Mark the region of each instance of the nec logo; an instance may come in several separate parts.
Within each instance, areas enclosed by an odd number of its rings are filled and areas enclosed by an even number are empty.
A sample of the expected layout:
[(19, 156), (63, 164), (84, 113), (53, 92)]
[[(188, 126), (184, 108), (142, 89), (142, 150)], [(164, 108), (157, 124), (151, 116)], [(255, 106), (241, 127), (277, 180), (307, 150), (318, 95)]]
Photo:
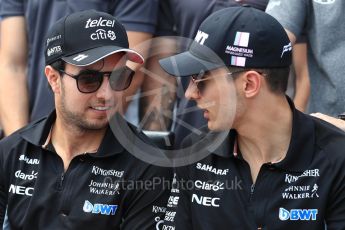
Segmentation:
[(208, 34), (199, 30), (198, 30), (197, 34), (194, 40), (200, 44), (203, 45), (205, 41), (209, 36)]
[(201, 196), (199, 197), (195, 194), (193, 194), (192, 197), (192, 203), (196, 203), (200, 205), (206, 206), (219, 207), (219, 202), (220, 198), (216, 198)]
[(115, 215), (116, 211), (118, 207), (118, 205), (99, 204), (91, 204), (87, 199), (84, 203), (83, 210), (84, 212), (89, 213), (105, 215)]
[(316, 217), (318, 213), (318, 209), (293, 209), (289, 211), (283, 208), (280, 208), (279, 213), (279, 219), (283, 221), (290, 220), (296, 221), (299, 220), (304, 220), (302, 221), (309, 220), (316, 220)]
[(19, 186), (11, 184), (9, 189), (9, 193), (10, 192), (14, 194), (29, 196), (32, 196), (33, 194), (34, 188), (30, 187)]

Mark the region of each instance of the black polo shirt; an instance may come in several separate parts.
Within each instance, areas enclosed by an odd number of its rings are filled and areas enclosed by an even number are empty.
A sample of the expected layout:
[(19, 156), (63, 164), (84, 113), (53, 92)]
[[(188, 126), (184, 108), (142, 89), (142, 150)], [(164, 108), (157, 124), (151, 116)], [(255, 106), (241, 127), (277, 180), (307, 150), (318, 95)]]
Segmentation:
[(309, 230), (324, 229), (326, 224), (328, 229), (345, 229), (345, 138), (344, 133), (328, 123), (304, 114), (296, 110), (290, 101), (293, 112), (293, 125), (291, 142), (286, 157), (278, 163), (273, 164), (269, 163), (262, 165), (255, 184), (252, 181), (249, 164), (241, 157), (240, 149), (236, 149), (236, 132), (232, 130), (227, 139), (221, 146), (205, 158), (191, 165), (176, 169), (175, 183), (168, 204), (163, 230), (178, 230), (189, 229), (206, 230), (215, 229), (219, 230), (238, 229), (270, 229)]
[[(53, 148), (46, 148), (42, 147), (47, 138), (55, 118), (54, 112), (50, 116), (28, 126), (0, 142), (0, 226), (2, 226), (6, 208), (11, 229), (116, 229), (154, 229), (161, 224), (164, 216), (165, 207), (169, 194), (168, 188), (164, 188), (161, 182), (172, 178), (172, 171), (167, 168), (157, 167), (139, 160), (131, 154), (117, 141), (109, 127), (104, 137), (97, 153), (86, 153), (73, 158), (66, 172), (64, 172), (63, 162)], [(140, 138), (148, 142), (147, 137), (140, 133), (136, 133)], [(130, 126), (135, 133), (136, 127)]]

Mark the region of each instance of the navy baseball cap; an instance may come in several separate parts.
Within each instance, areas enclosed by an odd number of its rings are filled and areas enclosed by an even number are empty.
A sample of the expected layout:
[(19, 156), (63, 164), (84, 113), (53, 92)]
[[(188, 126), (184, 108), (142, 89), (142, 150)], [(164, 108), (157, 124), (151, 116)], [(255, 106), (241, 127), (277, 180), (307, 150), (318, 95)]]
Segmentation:
[(49, 31), (46, 37), (45, 59), (46, 65), (51, 64), (59, 59), (61, 59), (68, 63), (78, 66), (84, 66), (92, 64), (112, 54), (120, 52), (126, 52), (128, 60), (141, 64), (145, 61), (140, 54), (133, 50), (129, 49), (128, 37), (124, 27), (116, 18), (109, 14), (93, 10), (87, 10), (74, 13), (66, 16), (56, 22)]
[(220, 10), (212, 14), (203, 21), (199, 28), (196, 36), (188, 51), (169, 57), (159, 60), (160, 64), (165, 71), (174, 76), (189, 76), (194, 74), (198, 74), (202, 71), (206, 71), (226, 66), (230, 67), (259, 68), (278, 68), (290, 66), (292, 61), (292, 48), (291, 43), (284, 29), (278, 21), (264, 12), (248, 6), (240, 6), (236, 7), (231, 7)]

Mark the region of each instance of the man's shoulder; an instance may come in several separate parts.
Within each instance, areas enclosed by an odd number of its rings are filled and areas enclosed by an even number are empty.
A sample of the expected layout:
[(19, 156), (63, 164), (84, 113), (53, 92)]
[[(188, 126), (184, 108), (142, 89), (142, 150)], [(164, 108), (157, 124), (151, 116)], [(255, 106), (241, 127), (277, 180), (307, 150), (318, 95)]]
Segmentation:
[(320, 152), (324, 157), (332, 162), (345, 162), (345, 132), (344, 132), (335, 126), (329, 123), (324, 121), (317, 118), (312, 118), (314, 122), (315, 126), (315, 143), (317, 148), (319, 148)]
[(22, 145), (20, 144), (27, 141), (23, 138), (23, 134), (26, 133), (34, 135), (34, 131), (35, 132), (37, 127), (45, 122), (47, 118), (42, 118), (38, 120), (31, 123), (16, 131), (10, 135), (0, 140), (0, 147), (1, 151), (5, 151), (7, 152), (13, 148)]

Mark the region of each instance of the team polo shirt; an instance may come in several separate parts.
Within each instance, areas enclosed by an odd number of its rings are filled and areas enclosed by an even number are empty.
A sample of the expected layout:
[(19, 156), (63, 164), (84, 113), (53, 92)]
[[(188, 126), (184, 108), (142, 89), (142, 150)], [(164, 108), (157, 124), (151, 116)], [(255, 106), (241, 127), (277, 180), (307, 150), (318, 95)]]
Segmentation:
[(290, 100), (293, 114), (293, 124), (291, 140), (286, 157), (278, 163), (267, 163), (261, 166), (255, 185), (252, 181), (249, 164), (242, 157), (240, 149), (236, 148), (236, 132), (232, 130), (225, 141), (218, 148), (203, 159), (186, 167), (181, 167), (176, 169), (173, 188), (168, 203), (163, 230), (180, 230), (189, 229), (206, 230), (215, 229), (219, 230), (238, 229), (270, 229), (278, 230), (287, 229), (308, 229), (312, 230), (325, 229), (326, 224), (328, 229), (345, 229), (345, 137), (342, 131), (327, 123), (297, 111)]
[[(53, 148), (52, 144), (42, 147), (46, 141), (55, 118), (55, 111), (50, 116), (28, 126), (0, 142), (0, 226), (2, 226), (6, 210), (11, 230), (16, 229), (60, 229), (154, 229), (163, 222), (165, 207), (169, 194), (168, 188), (164, 188), (162, 183), (156, 181), (167, 181), (172, 178), (172, 169), (155, 166), (142, 161), (136, 158), (125, 149), (114, 136), (109, 127), (96, 153), (84, 153), (73, 158), (65, 172), (62, 160)], [(149, 142), (146, 136), (137, 132), (135, 127), (129, 126), (141, 140)]]

